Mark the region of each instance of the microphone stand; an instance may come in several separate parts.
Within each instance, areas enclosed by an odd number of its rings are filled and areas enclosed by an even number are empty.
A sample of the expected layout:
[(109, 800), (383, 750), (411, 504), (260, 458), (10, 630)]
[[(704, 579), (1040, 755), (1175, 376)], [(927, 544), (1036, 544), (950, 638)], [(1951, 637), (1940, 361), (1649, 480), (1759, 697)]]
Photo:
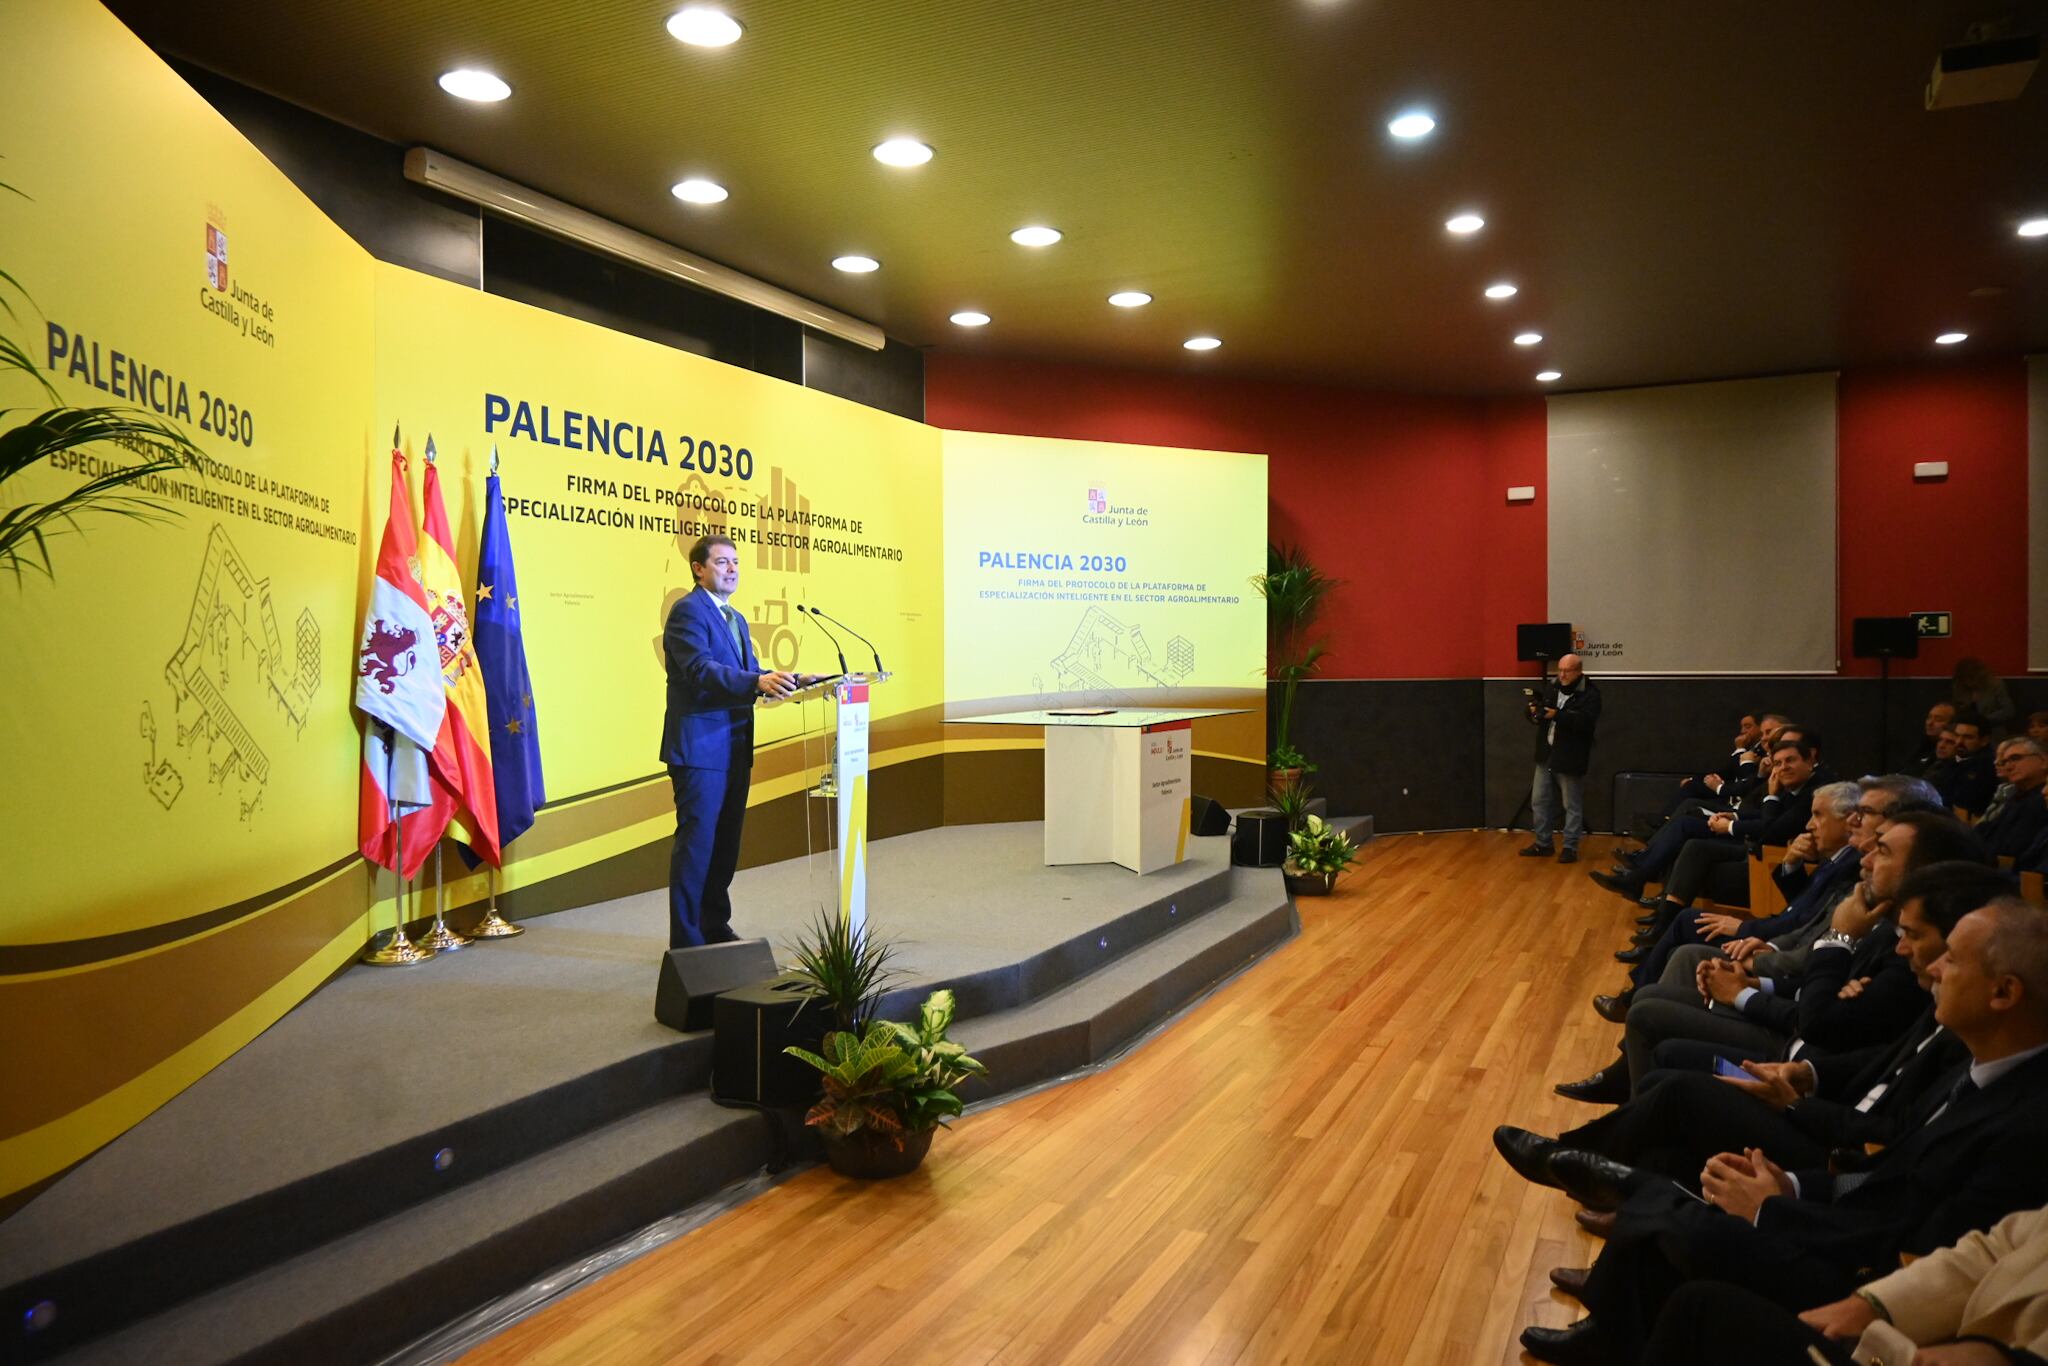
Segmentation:
[(849, 625), (824, 613), (819, 609), (812, 607), (809, 612), (815, 617), (821, 617), (831, 621), (845, 629), (869, 648), (874, 660), (876, 675), (887, 673), (872, 642)]
[[(820, 621), (820, 628), (835, 647), (840, 671), (842, 675), (850, 672), (841, 645), (828, 627)], [(799, 603), (796, 608), (801, 613), (807, 613), (814, 618), (823, 618), (824, 614)]]

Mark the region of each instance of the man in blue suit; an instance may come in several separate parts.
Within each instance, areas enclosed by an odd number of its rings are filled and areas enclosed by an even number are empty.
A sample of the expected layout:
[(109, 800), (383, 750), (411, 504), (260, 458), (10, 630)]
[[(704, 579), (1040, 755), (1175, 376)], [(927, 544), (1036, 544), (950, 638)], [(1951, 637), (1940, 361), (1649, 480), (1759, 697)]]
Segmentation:
[(797, 675), (761, 669), (742, 616), (729, 602), (738, 582), (739, 556), (732, 540), (710, 535), (695, 542), (689, 556), (697, 587), (674, 604), (664, 627), (667, 691), (661, 755), (671, 778), (677, 815), (670, 885), (671, 948), (733, 941), (729, 889), (738, 861), (754, 748), (753, 705), (761, 698), (787, 697), (800, 686)]

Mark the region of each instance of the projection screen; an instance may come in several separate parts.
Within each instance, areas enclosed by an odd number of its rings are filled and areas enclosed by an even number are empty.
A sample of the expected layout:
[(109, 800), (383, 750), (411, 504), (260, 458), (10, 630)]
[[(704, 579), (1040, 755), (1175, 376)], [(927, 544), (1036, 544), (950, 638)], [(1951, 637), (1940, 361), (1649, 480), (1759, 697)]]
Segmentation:
[(1836, 513), (1836, 375), (1831, 373), (1560, 396), (1548, 401), (1549, 618), (1574, 623), (1590, 670), (1636, 674), (1831, 673), (1837, 668)]

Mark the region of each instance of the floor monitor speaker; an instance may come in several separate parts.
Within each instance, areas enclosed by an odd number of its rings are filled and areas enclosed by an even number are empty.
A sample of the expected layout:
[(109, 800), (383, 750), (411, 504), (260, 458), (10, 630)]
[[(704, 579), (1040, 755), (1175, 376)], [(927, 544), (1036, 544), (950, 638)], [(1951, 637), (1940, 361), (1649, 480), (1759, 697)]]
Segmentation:
[(1215, 836), (1227, 834), (1230, 827), (1230, 816), (1227, 808), (1213, 799), (1195, 794), (1192, 798), (1190, 833), (1199, 836)]
[(1270, 867), (1281, 865), (1286, 855), (1288, 828), (1286, 818), (1277, 810), (1250, 810), (1239, 814), (1231, 842), (1231, 860), (1234, 865)]
[(782, 1051), (791, 1044), (816, 1052), (829, 1025), (829, 1010), (823, 998), (803, 979), (788, 974), (725, 991), (715, 1000), (712, 1093), (718, 1099), (771, 1107), (808, 1106), (821, 1091), (817, 1070)]
[(773, 976), (778, 971), (773, 952), (766, 938), (756, 938), (670, 950), (661, 959), (654, 1013), (659, 1022), (679, 1031), (692, 1032), (713, 1027), (712, 1003), (720, 993)]

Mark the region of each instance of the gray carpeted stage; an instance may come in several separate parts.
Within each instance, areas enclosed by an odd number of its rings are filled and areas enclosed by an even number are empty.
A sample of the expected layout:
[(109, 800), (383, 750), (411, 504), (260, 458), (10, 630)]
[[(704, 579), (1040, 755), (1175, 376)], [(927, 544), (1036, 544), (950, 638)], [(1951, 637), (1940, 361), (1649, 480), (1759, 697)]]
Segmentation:
[[(656, 965), (666, 942), (665, 895), (650, 893), (531, 920), (523, 937), (475, 946), (410, 969), (352, 968), (158, 1112), (84, 1163), (0, 1226), (0, 1301), (8, 1325), (0, 1359), (111, 1362), (364, 1361), (390, 1351), (481, 1303), (759, 1172), (783, 1136), (762, 1114), (718, 1106), (708, 1098), (711, 1035), (672, 1033), (651, 1018)], [(896, 945), (902, 979), (885, 1012), (904, 1019), (932, 986), (951, 985), (960, 999), (956, 1036), (992, 1067), (996, 1089), (1014, 1090), (1091, 1064), (1294, 933), (1296, 921), (1276, 870), (1232, 869), (1224, 838), (1191, 839), (1185, 863), (1142, 878), (1115, 866), (1044, 867), (1039, 824), (943, 828), (875, 842), (870, 850), (870, 928)], [(748, 870), (735, 883), (736, 927), (785, 949), (834, 892), (823, 858)]]

